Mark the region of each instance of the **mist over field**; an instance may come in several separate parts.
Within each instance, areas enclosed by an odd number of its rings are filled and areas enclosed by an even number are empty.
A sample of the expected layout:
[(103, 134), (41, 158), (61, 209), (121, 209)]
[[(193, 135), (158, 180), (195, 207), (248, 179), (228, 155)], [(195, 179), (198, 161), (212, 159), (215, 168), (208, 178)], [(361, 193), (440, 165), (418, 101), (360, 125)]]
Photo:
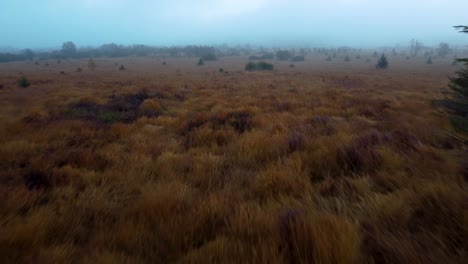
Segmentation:
[(170, 263), (243, 263), (390, 264), (466, 264), (468, 253), (468, 0), (160, 0), (0, 0), (0, 264), (95, 263), (99, 264)]
[(376, 0), (331, 0), (327, 1), (291, 0), (161, 0), (157, 1), (147, 0), (138, 1), (124, 0), (44, 0), (40, 1), (20, 0), (1, 0), (0, 5), (0, 47), (27, 48), (56, 48), (66, 41), (73, 41), (79, 46), (96, 46), (106, 43), (131, 44), (141, 44), (161, 46), (183, 45), (246, 44), (261, 45), (277, 47), (282, 46), (322, 47), (330, 46), (376, 47), (383, 46), (406, 45), (411, 38), (419, 39), (428, 45), (435, 45), (442, 41), (454, 44), (464, 44), (462, 36), (450, 28), (467, 20), (468, 0), (420, 0), (410, 1), (396, 0), (392, 1)]

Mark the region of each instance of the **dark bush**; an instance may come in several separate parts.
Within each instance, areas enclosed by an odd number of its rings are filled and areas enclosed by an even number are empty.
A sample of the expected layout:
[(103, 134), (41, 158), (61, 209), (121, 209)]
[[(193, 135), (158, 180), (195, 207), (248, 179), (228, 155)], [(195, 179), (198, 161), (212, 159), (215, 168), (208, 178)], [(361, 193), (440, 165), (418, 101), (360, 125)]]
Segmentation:
[(23, 175), (23, 179), (26, 186), (29, 190), (40, 189), (45, 189), (49, 188), (51, 184), (50, 185), (49, 177), (44, 173), (40, 171), (30, 171)]
[(305, 57), (303, 56), (296, 56), (291, 59), (291, 60), (295, 62), (301, 62), (305, 61)]
[(280, 50), (276, 52), (276, 58), (279, 60), (289, 60), (292, 56), (293, 55), (289, 52), (291, 51), (285, 50)]
[(128, 94), (111, 97), (107, 104), (98, 104), (92, 101), (84, 100), (71, 104), (65, 112), (63, 117), (73, 119), (82, 119), (105, 124), (119, 122), (127, 123), (132, 122), (138, 118), (143, 116), (152, 117), (159, 115), (159, 112), (147, 111), (140, 109), (140, 105), (147, 99), (159, 97), (156, 95), (150, 95), (145, 91), (141, 91), (135, 94)]
[(215, 61), (217, 60), (217, 56), (213, 53), (209, 53), (202, 55), (201, 58), (203, 61)]
[(257, 70), (257, 64), (253, 62), (250, 62), (245, 66), (245, 70), (248, 71), (253, 71)]
[(22, 78), (21, 76), (19, 80), (18, 78), (17, 84), (21, 87), (25, 88), (30, 86), (30, 83), (28, 79), (24, 76), (22, 76)]
[(266, 62), (261, 61), (261, 62), (256, 63), (252, 62), (250, 62), (245, 66), (245, 70), (248, 71), (263, 71), (272, 70), (274, 69), (274, 65)]

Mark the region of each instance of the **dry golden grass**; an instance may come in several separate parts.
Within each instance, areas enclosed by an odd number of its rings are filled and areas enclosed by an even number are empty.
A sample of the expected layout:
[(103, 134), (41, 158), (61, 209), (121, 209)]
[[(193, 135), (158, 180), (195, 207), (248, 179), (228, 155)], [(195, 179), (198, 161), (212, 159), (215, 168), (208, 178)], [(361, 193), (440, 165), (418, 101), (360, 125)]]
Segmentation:
[[(466, 150), (445, 132), (451, 129), (446, 117), (430, 105), (432, 100), (441, 97), (440, 89), (447, 84), (447, 77), (454, 69), (448, 60), (435, 60), (433, 65), (389, 57), (391, 69), (377, 72), (372, 64), (362, 60), (325, 62), (324, 58), (312, 57), (291, 69), (288, 62), (275, 62), (275, 72), (243, 72), (246, 57), (225, 58), (196, 68), (196, 59), (166, 59), (166, 66), (154, 58), (98, 59), (96, 71), (75, 72), (76, 67), (86, 68), (86, 60), (66, 61), (46, 67), (26, 62), (0, 64), (0, 191), (0, 263), (463, 263), (468, 256), (468, 211)], [(15, 85), (20, 71), (31, 80), (31, 87), (21, 88)], [(125, 64), (126, 71), (119, 71), (115, 65)]]

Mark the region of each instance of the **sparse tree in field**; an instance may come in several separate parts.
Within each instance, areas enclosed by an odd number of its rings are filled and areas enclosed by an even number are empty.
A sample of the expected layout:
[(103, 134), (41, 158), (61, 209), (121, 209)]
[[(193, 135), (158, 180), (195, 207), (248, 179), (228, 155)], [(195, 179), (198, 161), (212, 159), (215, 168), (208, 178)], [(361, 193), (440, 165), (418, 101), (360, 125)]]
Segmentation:
[(350, 58), (347, 54), (344, 59), (345, 62), (349, 62), (350, 60)]
[(437, 50), (437, 54), (442, 57), (444, 57), (449, 54), (450, 54), (451, 50), (449, 44), (447, 43), (441, 42), (443, 43), (440, 43), (438, 48)]
[(252, 62), (250, 62), (246, 64), (245, 69), (247, 71), (255, 71), (257, 67), (256, 63)]
[(35, 55), (35, 53), (30, 49), (26, 49), (22, 51), (22, 55), (23, 55), (25, 59), (29, 60), (33, 60), (33, 59)]
[(279, 50), (276, 52), (276, 56), (278, 60), (289, 60), (292, 56), (290, 51), (286, 50)]
[(411, 56), (416, 57), (423, 48), (424, 47), (422, 42), (418, 41), (419, 40), (412, 39), (410, 42), (410, 48), (409, 52)]
[(379, 69), (387, 69), (389, 64), (387, 59), (385, 55), (386, 54), (382, 54), (382, 55), (378, 61), (376, 65), (376, 68)]
[(88, 68), (92, 71), (94, 71), (96, 67), (96, 63), (95, 62), (91, 57), (88, 61)]
[[(442, 101), (443, 105), (444, 105), (451, 115), (451, 120), (454, 127), (468, 134), (468, 58), (464, 58), (462, 59), (456, 59), (456, 62), (463, 64), (463, 68), (457, 71), (456, 76), (450, 79), (449, 87), (451, 90), (451, 98), (446, 99)], [(468, 26), (456, 26), (455, 28), (460, 30), (460, 32), (464, 33), (468, 33)]]
[(203, 66), (204, 65), (204, 61), (201, 57), (197, 63), (197, 66)]
[(432, 57), (428, 57), (427, 62), (426, 60), (426, 64), (433, 64)]
[(124, 65), (121, 65), (119, 68), (120, 71), (125, 71), (126, 69)]
[(73, 42), (69, 41), (64, 43), (63, 43), (61, 51), (60, 51), (62, 56), (65, 58), (72, 58), (76, 57), (77, 51), (76, 45)]

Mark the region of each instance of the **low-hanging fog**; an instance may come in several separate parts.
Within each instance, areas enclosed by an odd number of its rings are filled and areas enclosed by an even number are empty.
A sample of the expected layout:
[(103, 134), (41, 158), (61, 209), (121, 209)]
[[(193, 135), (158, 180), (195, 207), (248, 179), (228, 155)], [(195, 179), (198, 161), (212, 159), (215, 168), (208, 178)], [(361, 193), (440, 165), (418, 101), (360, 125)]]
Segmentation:
[(80, 46), (95, 46), (105, 43), (162, 45), (213, 44), (249, 44), (271, 46), (343, 46), (365, 47), (407, 45), (410, 39), (415, 38), (429, 45), (435, 45), (442, 41), (454, 44), (463, 44), (466, 39), (450, 27), (467, 23), (468, 0), (329, 0), (325, 1), (311, 0), (143, 0), (43, 0), (39, 1), (23, 0), (1, 0), (0, 5), (0, 47), (29, 48), (55, 48), (65, 41), (73, 41)]

